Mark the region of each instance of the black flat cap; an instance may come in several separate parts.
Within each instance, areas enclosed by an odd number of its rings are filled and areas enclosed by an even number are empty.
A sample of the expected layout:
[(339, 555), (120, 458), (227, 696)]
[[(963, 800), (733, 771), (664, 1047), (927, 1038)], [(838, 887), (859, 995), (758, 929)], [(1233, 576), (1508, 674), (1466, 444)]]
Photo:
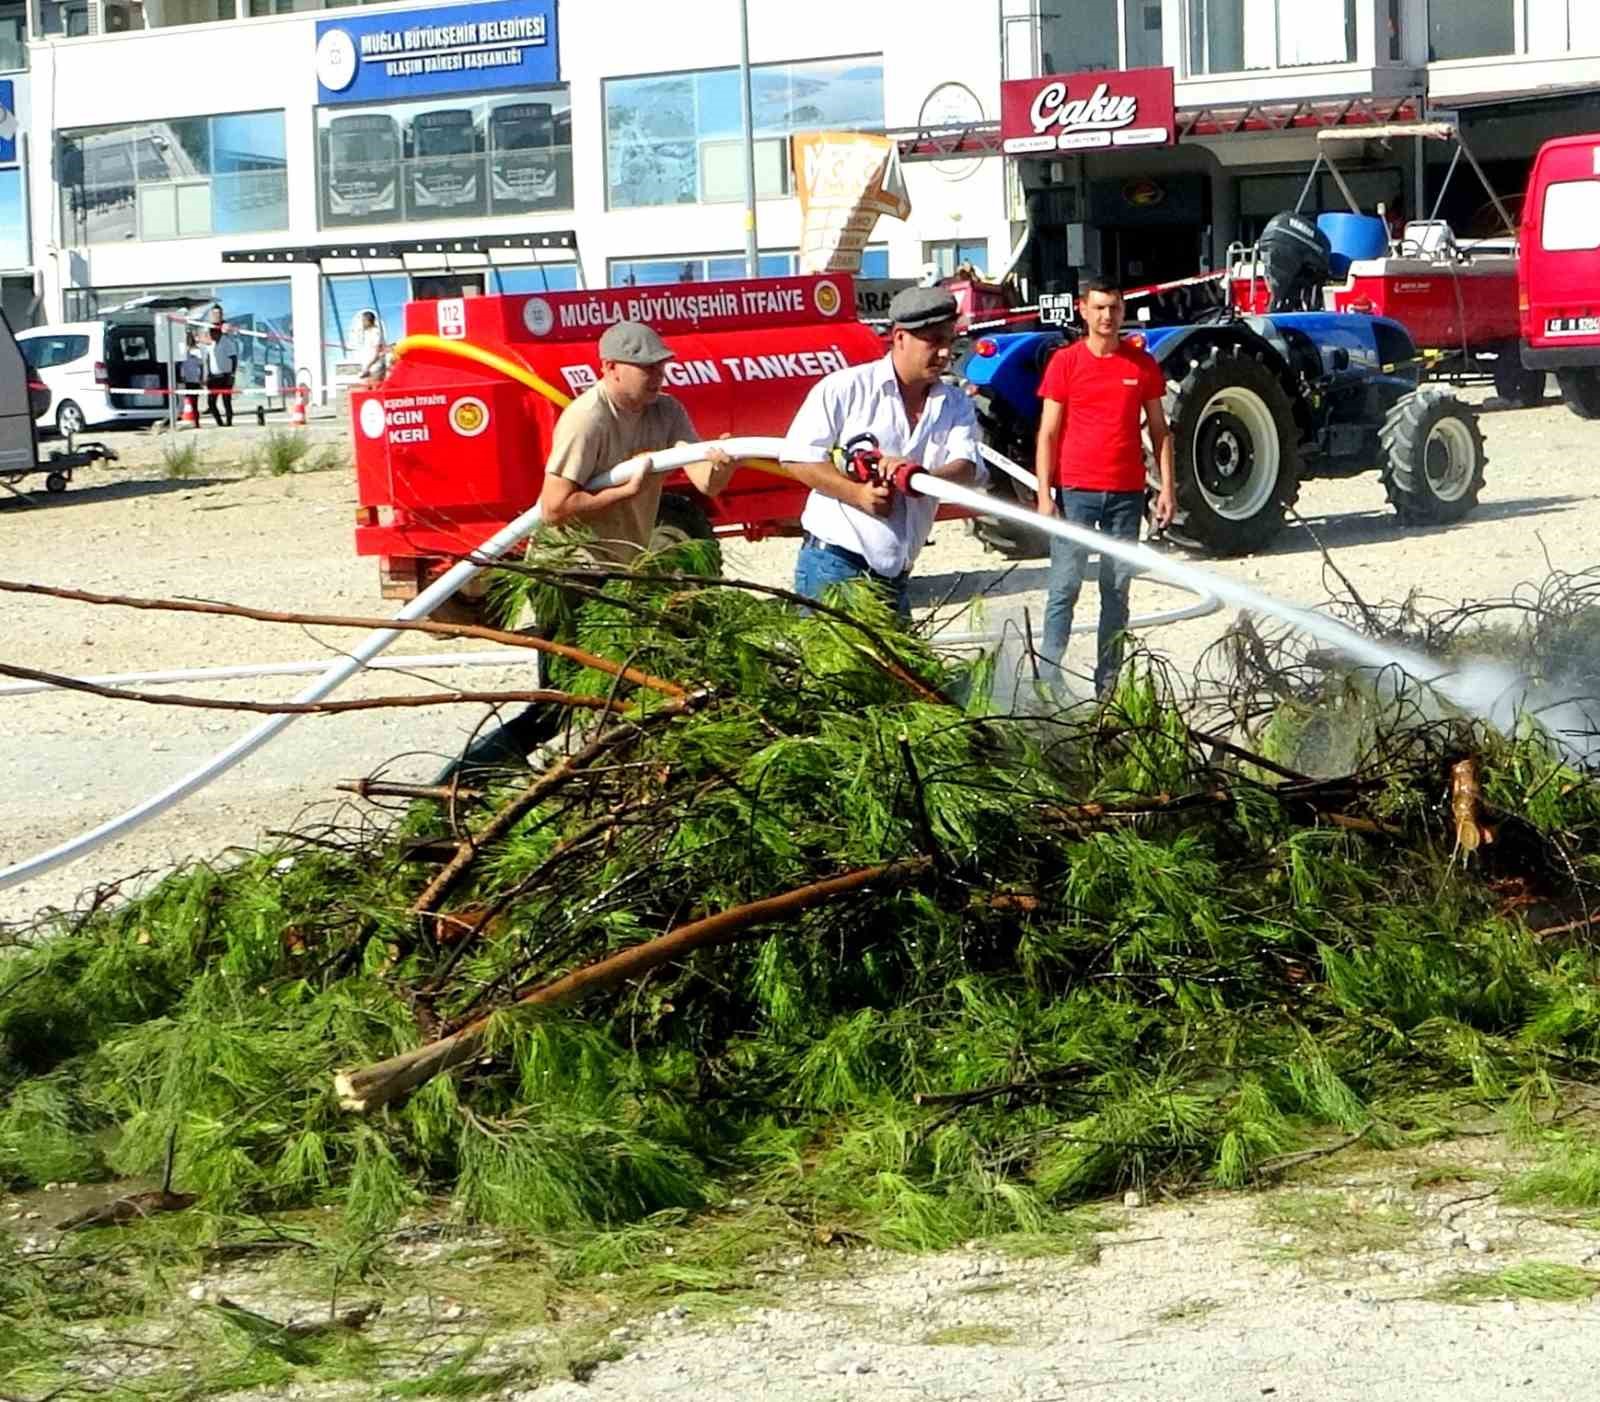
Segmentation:
[(924, 329), (956, 318), (958, 309), (955, 297), (945, 289), (916, 287), (901, 290), (891, 301), (888, 313), (891, 325), (913, 331)]

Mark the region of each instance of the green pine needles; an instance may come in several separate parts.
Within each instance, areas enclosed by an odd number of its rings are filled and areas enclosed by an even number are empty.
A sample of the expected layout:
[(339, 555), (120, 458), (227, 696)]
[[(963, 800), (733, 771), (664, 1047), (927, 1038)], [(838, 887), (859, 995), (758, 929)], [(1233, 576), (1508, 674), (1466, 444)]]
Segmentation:
[[(909, 1248), (1005, 1234), (1029, 1242), (1072, 1229), (1064, 1209), (1132, 1183), (1245, 1185), (1306, 1145), (1355, 1134), (1378, 1146), (1446, 1132), (1456, 1116), (1515, 1105), (1529, 1124), (1549, 1114), (1557, 1081), (1590, 1079), (1600, 1056), (1600, 964), (1586, 920), (1600, 849), (1600, 792), (1532, 730), (1511, 741), (1447, 717), (1419, 717), (1342, 674), (1260, 678), (1209, 721), (1146, 659), (1107, 708), (1065, 704), (999, 664), (900, 630), (876, 596), (850, 588), (805, 618), (785, 599), (699, 577), (690, 546), (625, 575), (563, 576), (543, 557), (507, 574), (495, 594), (507, 610), (564, 608), (580, 648), (689, 689), (692, 706), (642, 726), (668, 699), (597, 668), (562, 662), (554, 686), (628, 702), (623, 742), (571, 774), (479, 852), (437, 908), (415, 909), (442, 856), (536, 777), (515, 765), (466, 772), (482, 806), (416, 802), (387, 827), (322, 829), (224, 868), (189, 866), (137, 900), (61, 917), (19, 936), (0, 968), (0, 1178), (13, 1185), (159, 1172), (175, 1139), (174, 1185), (218, 1215), (338, 1203), (357, 1237), (382, 1231), (422, 1199), (448, 1197), (471, 1220), (618, 1243), (635, 1224), (743, 1196)], [(519, 1007), (522, 996), (561, 975), (709, 916), (869, 866), (917, 858), (920, 874), (823, 903), (559, 1007)], [(332, 1080), (488, 1018), (471, 1058), (368, 1117), (340, 1110)], [(1451, 805), (1451, 765), (1474, 758), (1495, 841), (1464, 858)], [(593, 736), (589, 713), (551, 716), (546, 768)], [(1562, 1193), (1593, 1199), (1592, 1152), (1574, 1149)]]

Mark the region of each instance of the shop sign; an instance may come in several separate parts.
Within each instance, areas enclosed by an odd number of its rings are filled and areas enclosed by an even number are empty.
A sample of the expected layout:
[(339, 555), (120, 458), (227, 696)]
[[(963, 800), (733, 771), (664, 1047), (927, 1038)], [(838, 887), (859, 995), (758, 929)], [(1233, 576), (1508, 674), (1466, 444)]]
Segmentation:
[(16, 112), (15, 86), (12, 80), (0, 80), (0, 166), (9, 166), (17, 164), (17, 134), (19, 125)]
[(1002, 148), (1006, 154), (1019, 155), (1175, 144), (1176, 136), (1174, 71), (1169, 68), (1150, 68), (1113, 72), (1092, 72), (1008, 81), (1002, 84), (1001, 119)]
[(316, 29), (315, 65), (320, 103), (377, 102), (513, 87), (549, 85), (559, 80), (556, 0), (498, 0), (494, 3), (362, 15), (318, 22)]
[[(518, 342), (595, 341), (613, 323), (642, 320), (663, 336), (706, 331), (753, 330), (802, 324), (851, 323), (856, 319), (852, 279), (845, 275), (740, 280), (529, 295), (513, 313), (510, 328), (495, 322), (494, 333)], [(496, 316), (502, 298), (410, 301), (406, 309), (406, 333), (472, 338), (484, 334), (486, 322), (474, 327), (474, 318)]]

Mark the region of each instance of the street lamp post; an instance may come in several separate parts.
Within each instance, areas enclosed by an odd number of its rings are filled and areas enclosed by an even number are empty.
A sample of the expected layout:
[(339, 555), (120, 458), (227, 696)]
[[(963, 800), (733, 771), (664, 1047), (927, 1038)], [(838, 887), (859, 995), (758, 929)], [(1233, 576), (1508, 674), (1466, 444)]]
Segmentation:
[(748, 0), (738, 0), (740, 24), (740, 76), (745, 172), (746, 213), (745, 218), (747, 269), (749, 277), (760, 276), (757, 229), (755, 161), (749, 39)]

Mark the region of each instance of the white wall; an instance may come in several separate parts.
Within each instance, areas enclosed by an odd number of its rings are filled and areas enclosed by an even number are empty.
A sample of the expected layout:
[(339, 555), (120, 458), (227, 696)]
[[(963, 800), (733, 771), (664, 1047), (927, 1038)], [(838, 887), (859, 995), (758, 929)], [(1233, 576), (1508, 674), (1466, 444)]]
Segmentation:
[[(735, 64), (739, 56), (736, 0), (699, 0), (692, 6), (662, 6), (654, 0), (563, 1), (557, 13), (562, 75), (572, 90), (575, 210), (508, 220), (466, 219), (324, 232), (318, 228), (314, 130), (316, 13), (41, 44), (32, 49), (32, 194), (35, 259), (46, 272), (46, 308), (58, 317), (63, 286), (120, 286), (241, 280), (253, 271), (220, 262), (223, 248), (321, 242), (348, 236), (379, 239), (506, 229), (577, 229), (588, 283), (602, 284), (609, 258), (743, 250), (745, 213), (741, 203), (607, 212), (601, 78)], [(266, 234), (59, 249), (60, 221), (50, 156), (54, 131), (99, 124), (283, 108), (289, 165), (290, 229)], [(998, 23), (980, 6), (949, 0), (868, 4), (858, 0), (813, 0), (792, 7), (783, 0), (751, 0), (751, 57), (757, 63), (874, 53), (884, 55), (886, 120), (889, 127), (915, 125), (924, 97), (942, 81), (959, 78), (981, 97), (988, 117), (998, 117)], [(873, 241), (888, 243), (896, 276), (919, 271), (924, 239), (988, 239), (992, 266), (1003, 260), (1008, 240), (1001, 161), (976, 162), (960, 180), (915, 163), (907, 171), (915, 211), (908, 223), (884, 220)], [(758, 230), (762, 248), (793, 248), (799, 241), (798, 201), (790, 198), (760, 202)], [(292, 273), (297, 340), (311, 343), (321, 322), (316, 271), (303, 267)], [(320, 361), (301, 347), (300, 361)]]

